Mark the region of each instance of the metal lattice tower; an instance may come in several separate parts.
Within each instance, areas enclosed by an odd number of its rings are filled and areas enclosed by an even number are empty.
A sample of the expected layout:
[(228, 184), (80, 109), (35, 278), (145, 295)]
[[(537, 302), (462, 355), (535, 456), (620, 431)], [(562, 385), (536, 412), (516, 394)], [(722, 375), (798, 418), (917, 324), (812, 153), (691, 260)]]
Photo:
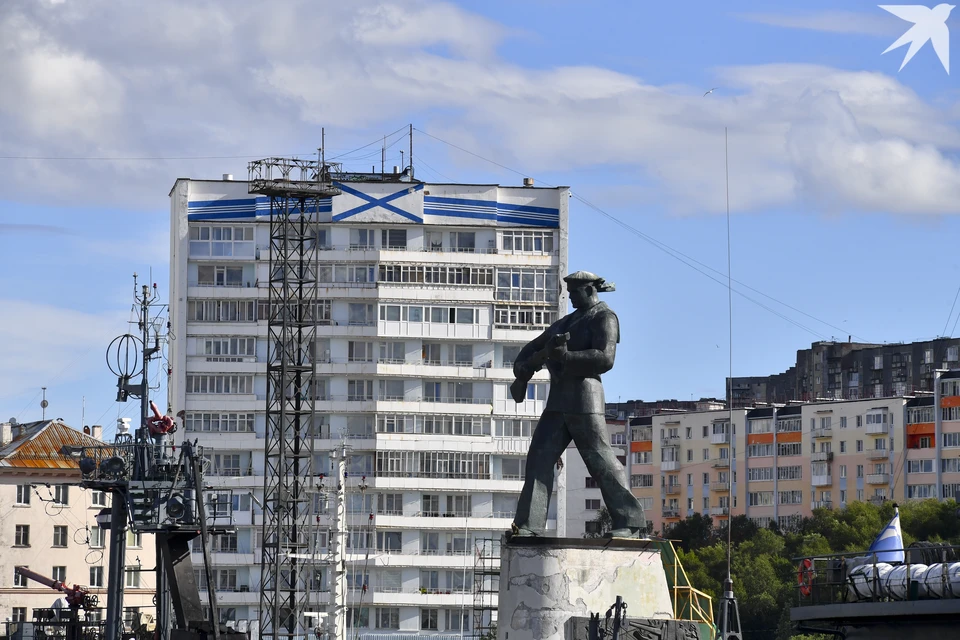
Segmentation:
[(303, 558), (315, 526), (311, 517), (313, 472), (313, 431), (316, 425), (315, 404), (316, 396), (314, 354), (318, 305), (317, 271), (320, 201), (340, 193), (333, 185), (331, 167), (321, 157), (316, 160), (270, 158), (249, 163), (249, 193), (265, 195), (270, 199), (270, 222), (267, 383), (266, 396), (266, 426), (264, 455), (263, 536), (260, 603), (260, 636), (273, 640), (307, 636), (304, 615), (310, 604), (312, 566)]

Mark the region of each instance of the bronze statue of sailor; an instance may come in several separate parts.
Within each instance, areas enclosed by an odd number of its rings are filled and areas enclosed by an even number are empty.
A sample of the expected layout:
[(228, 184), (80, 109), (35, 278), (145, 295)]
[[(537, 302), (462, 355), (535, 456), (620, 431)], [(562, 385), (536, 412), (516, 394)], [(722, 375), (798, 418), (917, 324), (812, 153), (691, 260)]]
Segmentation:
[(550, 374), (550, 390), (545, 409), (534, 432), (526, 463), (525, 480), (511, 532), (513, 536), (540, 536), (545, 529), (554, 478), (554, 467), (571, 441), (575, 443), (591, 476), (597, 483), (612, 520), (611, 537), (637, 537), (643, 532), (646, 523), (642, 506), (628, 488), (624, 469), (610, 445), (606, 428), (604, 395), (600, 377), (613, 367), (619, 336), (619, 322), (614, 312), (598, 298), (598, 293), (614, 291), (614, 285), (590, 272), (578, 271), (564, 278), (574, 311), (556, 322), (522, 349), (514, 364), (515, 381), (511, 386), (511, 396), (518, 403), (525, 399), (527, 385), (532, 376), (545, 366)]

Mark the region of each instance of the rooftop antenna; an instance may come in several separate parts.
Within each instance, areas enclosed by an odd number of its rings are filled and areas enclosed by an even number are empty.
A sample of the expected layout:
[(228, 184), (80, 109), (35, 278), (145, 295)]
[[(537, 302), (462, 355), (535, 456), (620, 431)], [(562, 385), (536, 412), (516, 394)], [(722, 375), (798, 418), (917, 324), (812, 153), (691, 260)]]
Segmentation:
[(49, 405), (48, 401), (46, 400), (45, 395), (46, 387), (42, 387), (42, 399), (40, 405), (42, 413), (41, 418), (43, 420), (45, 420), (45, 410)]

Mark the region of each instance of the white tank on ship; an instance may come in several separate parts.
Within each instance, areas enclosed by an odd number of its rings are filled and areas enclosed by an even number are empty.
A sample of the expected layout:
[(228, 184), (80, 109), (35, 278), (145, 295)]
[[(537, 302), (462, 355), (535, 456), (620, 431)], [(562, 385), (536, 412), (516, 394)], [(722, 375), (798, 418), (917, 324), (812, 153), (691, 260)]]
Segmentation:
[(907, 600), (909, 596), (909, 583), (915, 582), (919, 583), (918, 592), (918, 597), (925, 597), (925, 586), (923, 582), (927, 569), (927, 565), (919, 564), (903, 565), (892, 568), (890, 572), (886, 574), (885, 585), (885, 595), (895, 600)]
[(938, 599), (960, 597), (960, 562), (956, 563), (943, 563), (930, 565), (925, 573), (924, 582), (926, 597)]
[(851, 571), (848, 577), (848, 592), (851, 601), (866, 600), (883, 597), (886, 577), (892, 569), (892, 565), (885, 563), (867, 564), (857, 567)]

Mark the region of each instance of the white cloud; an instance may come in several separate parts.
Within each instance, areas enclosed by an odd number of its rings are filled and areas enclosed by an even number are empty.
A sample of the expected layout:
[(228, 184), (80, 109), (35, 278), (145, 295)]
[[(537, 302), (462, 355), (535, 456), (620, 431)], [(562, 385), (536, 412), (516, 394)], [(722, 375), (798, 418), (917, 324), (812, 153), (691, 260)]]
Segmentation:
[(896, 19), (891, 19), (889, 15), (837, 10), (828, 10), (815, 12), (797, 13), (745, 13), (737, 15), (740, 19), (770, 26), (848, 34), (859, 34), (883, 36), (890, 35), (899, 35), (903, 30)]
[[(902, 213), (955, 213), (959, 209), (952, 184), (960, 184), (960, 172), (950, 156), (960, 145), (949, 104), (933, 106), (890, 76), (809, 65), (761, 65), (716, 70), (718, 91), (704, 99), (702, 87), (650, 84), (632, 75), (590, 65), (531, 69), (498, 57), (497, 46), (514, 33), (510, 29), (451, 4), (421, 0), (410, 3), (361, 1), (320, 6), (306, 0), (278, 4), (267, 13), (255, 2), (236, 2), (227, 9), (174, 0), (137, 7), (98, 1), (78, 9), (73, 2), (53, 8), (23, 3), (0, 19), (0, 34), (17, 34), (6, 41), (7, 78), (26, 99), (0, 101), (0, 155), (197, 156), (303, 151), (314, 146), (320, 124), (328, 127), (328, 140), (362, 131), (392, 129), (410, 120), (452, 141), (531, 173), (572, 171), (595, 166), (618, 166), (623, 174), (660, 190), (660, 199), (679, 212), (720, 211), (723, 203), (723, 127), (730, 130), (731, 196), (736, 211), (796, 205)], [(20, 162), (0, 182), (9, 197), (28, 197), (39, 173), (58, 183), (57, 197), (156, 207), (174, 178), (181, 175), (220, 175), (224, 161), (56, 163)], [(62, 96), (48, 97), (59, 81), (65, 88)]]
[(124, 330), (126, 318), (121, 314), (91, 314), (47, 304), (14, 299), (0, 299), (0, 305), (4, 318), (0, 325), (0, 386), (0, 398), (13, 398), (27, 390), (49, 385), (54, 381), (64, 382), (81, 379), (89, 375), (88, 356), (93, 351), (102, 351), (113, 337)]

